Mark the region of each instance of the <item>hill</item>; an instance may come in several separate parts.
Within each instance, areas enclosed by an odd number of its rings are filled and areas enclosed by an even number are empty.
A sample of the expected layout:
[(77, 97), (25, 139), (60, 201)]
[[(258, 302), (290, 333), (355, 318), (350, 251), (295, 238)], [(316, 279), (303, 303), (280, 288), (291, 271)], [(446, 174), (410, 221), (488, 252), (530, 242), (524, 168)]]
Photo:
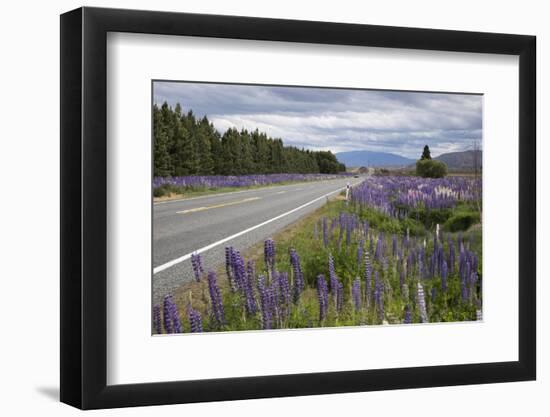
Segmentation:
[(416, 162), (415, 160), (401, 156), (396, 154), (361, 150), (362, 151), (356, 151), (340, 152), (335, 154), (339, 162), (344, 164), (348, 167), (358, 167), (362, 166), (379, 167), (397, 167), (406, 166)]
[(460, 152), (454, 152), (442, 154), (434, 158), (435, 159), (444, 162), (447, 166), (449, 170), (456, 171), (474, 171), (474, 167), (477, 165), (477, 169), (481, 169), (482, 165), (482, 151), (480, 150), (475, 151), (471, 150)]

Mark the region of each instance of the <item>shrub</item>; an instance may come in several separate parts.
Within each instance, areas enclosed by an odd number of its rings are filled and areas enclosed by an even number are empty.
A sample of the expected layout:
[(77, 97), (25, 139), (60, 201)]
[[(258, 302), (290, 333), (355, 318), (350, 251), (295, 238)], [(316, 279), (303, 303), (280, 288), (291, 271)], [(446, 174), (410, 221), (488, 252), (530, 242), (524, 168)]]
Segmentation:
[(407, 230), (408, 229), (411, 236), (422, 236), (426, 234), (426, 230), (422, 224), (415, 220), (408, 218), (406, 218), (401, 221), (401, 232), (402, 234), (406, 234)]
[(178, 194), (183, 192), (182, 187), (180, 187), (167, 183), (165, 183), (153, 189), (153, 196), (156, 197), (160, 197), (172, 194)]
[(440, 161), (436, 160), (428, 159), (418, 160), (416, 163), (416, 175), (426, 178), (441, 178), (447, 175), (447, 168), (446, 164)]
[(445, 230), (447, 230), (451, 232), (455, 232), (467, 230), (472, 225), (480, 222), (480, 214), (477, 212), (461, 212), (463, 213), (458, 213), (448, 219), (444, 226)]
[(409, 218), (414, 219), (422, 223), (428, 229), (434, 228), (436, 224), (442, 225), (451, 217), (452, 211), (451, 209), (433, 209), (431, 210), (421, 207), (413, 209), (409, 213)]
[(407, 218), (400, 220), (389, 216), (369, 207), (361, 207), (359, 212), (361, 220), (369, 222), (370, 227), (371, 227), (388, 234), (405, 234), (408, 227), (410, 235), (419, 236), (424, 235), (426, 232), (423, 225), (418, 221), (411, 218)]

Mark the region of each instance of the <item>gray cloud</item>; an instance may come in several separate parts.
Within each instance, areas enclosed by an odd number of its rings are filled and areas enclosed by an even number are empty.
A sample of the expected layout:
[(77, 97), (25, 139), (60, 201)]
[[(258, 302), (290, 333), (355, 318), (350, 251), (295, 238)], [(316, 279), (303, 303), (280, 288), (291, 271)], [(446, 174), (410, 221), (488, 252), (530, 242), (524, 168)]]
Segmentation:
[(417, 157), (425, 143), (429, 145), (434, 155), (471, 148), (474, 141), (481, 143), (482, 133), (482, 96), (478, 95), (366, 90), (335, 89), (300, 87), (283, 87), (175, 82), (154, 82), (154, 102), (160, 105), (165, 101), (172, 106), (179, 102), (184, 111), (191, 110), (200, 117), (206, 114), (220, 133), (231, 127), (264, 130), (269, 136), (282, 138), (286, 144), (313, 149), (329, 149), (334, 152), (365, 149), (395, 153), (412, 158)]

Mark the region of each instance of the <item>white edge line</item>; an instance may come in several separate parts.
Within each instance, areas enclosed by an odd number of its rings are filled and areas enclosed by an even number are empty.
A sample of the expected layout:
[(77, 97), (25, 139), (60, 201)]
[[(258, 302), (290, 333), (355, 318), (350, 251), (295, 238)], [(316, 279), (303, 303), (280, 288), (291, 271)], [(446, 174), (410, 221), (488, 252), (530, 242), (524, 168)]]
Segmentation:
[(153, 269), (153, 274), (156, 274), (189, 259), (192, 254), (199, 254), (247, 233), (270, 223), (295, 212), (344, 189), (346, 187), (341, 187), (336, 190), (323, 195), (302, 205), (268, 220), (232, 235), (206, 246), (168, 262)]

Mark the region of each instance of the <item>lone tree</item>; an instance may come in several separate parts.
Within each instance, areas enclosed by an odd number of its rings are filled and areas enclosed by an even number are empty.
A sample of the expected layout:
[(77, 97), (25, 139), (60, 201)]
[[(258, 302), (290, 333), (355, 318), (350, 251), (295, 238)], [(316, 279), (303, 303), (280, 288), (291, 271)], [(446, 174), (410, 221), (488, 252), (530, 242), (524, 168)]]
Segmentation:
[(428, 145), (425, 145), (420, 159), (416, 163), (416, 175), (426, 178), (439, 178), (443, 177), (447, 175), (447, 165), (441, 161), (437, 160), (432, 160), (430, 151)]
[(423, 149), (423, 152), (420, 159), (423, 160), (431, 160), (431, 153), (429, 148), (428, 145), (425, 145)]

